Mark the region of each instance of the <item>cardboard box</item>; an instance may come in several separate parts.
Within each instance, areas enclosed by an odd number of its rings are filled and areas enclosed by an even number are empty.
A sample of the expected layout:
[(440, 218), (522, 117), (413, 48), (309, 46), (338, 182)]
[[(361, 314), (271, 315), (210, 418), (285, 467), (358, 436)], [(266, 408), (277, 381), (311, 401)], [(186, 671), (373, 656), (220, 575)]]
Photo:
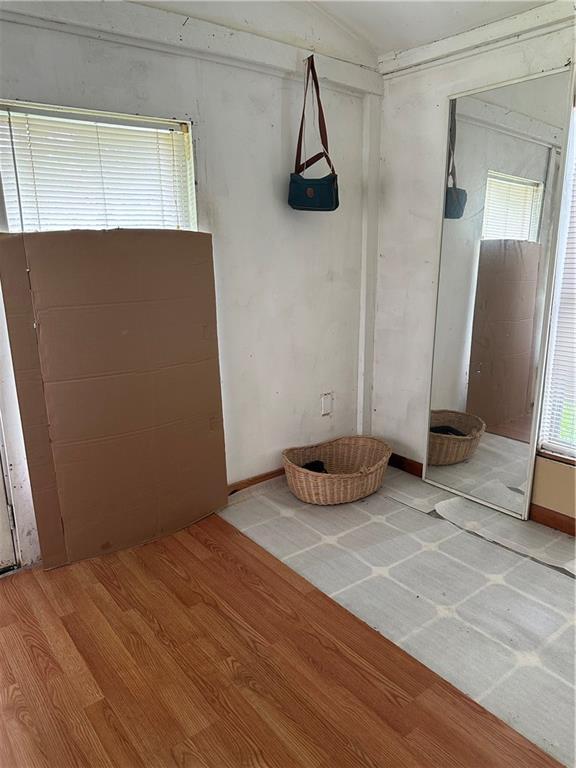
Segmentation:
[(78, 231), (0, 236), (0, 274), (43, 561), (49, 567), (137, 544), (183, 527), (224, 505), (227, 497), (211, 239), (207, 234), (176, 231), (115, 230), (111, 231)]

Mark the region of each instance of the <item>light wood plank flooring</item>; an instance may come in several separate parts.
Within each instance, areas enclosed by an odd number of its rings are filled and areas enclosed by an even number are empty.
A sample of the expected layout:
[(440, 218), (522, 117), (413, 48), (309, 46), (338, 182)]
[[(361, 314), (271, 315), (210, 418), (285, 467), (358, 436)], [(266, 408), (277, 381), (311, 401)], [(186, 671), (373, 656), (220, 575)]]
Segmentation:
[(217, 768), (345, 768), (361, 766), (396, 768), (446, 768), (545, 767), (559, 765), (535, 746), (310, 585), (215, 515), (180, 533), (137, 548), (51, 571), (26, 571), (0, 580), (0, 764), (3, 768), (67, 768), (71, 766)]

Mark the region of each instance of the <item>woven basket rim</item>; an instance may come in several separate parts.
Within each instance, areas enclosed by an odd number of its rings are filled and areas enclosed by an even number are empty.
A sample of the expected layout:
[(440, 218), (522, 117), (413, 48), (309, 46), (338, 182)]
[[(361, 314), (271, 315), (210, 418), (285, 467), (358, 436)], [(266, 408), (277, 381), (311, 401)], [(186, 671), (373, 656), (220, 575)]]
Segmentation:
[[(343, 477), (348, 478), (365, 477), (376, 470), (382, 465), (388, 463), (390, 456), (393, 452), (391, 446), (383, 440), (370, 436), (360, 436), (344, 436), (319, 443), (300, 446), (293, 446), (282, 451), (282, 456), (285, 462), (289, 463), (292, 468), (300, 473), (311, 475), (324, 482), (329, 481), (341, 481)], [(311, 449), (323, 447), (344, 441), (365, 442), (374, 442), (379, 444), (385, 448), (384, 456), (375, 463), (368, 466), (365, 471), (360, 471), (352, 473), (317, 473), (300, 466), (292, 461), (287, 454), (291, 451), (296, 450)]]
[(486, 424), (480, 417), (473, 414), (469, 414), (464, 412), (444, 409), (440, 409), (436, 410), (432, 410), (430, 414), (447, 414), (470, 417), (480, 422), (479, 426), (473, 428), (471, 432), (465, 435), (460, 436), (456, 435), (444, 435), (442, 434), (429, 432), (430, 439), (442, 441), (447, 441), (445, 440), (461, 442), (473, 440), (480, 434), (484, 433), (486, 429)]

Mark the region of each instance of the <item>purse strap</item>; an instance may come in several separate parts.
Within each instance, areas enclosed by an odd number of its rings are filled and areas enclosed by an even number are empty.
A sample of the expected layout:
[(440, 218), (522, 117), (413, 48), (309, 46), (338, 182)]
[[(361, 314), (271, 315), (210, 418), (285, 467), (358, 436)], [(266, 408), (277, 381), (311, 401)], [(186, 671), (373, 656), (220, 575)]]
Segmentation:
[[(304, 95), (304, 100), (297, 145), (295, 164), (295, 173), (300, 174), (306, 169), (323, 158), (327, 161), (332, 173), (336, 173), (334, 167), (329, 155), (327, 130), (325, 117), (321, 101), (319, 84), (313, 54), (306, 59), (307, 64), (306, 79)], [(315, 92), (318, 108), (318, 117), (320, 137), (323, 150), (307, 160), (302, 161), (302, 148), (305, 120), (305, 115), (307, 96), (310, 79), (312, 77), (313, 89)]]
[(455, 159), (456, 131), (456, 100), (452, 99), (450, 102), (449, 125), (449, 155), (447, 181), (447, 187), (449, 184), (450, 178), (452, 178), (452, 187), (455, 188), (457, 187)]

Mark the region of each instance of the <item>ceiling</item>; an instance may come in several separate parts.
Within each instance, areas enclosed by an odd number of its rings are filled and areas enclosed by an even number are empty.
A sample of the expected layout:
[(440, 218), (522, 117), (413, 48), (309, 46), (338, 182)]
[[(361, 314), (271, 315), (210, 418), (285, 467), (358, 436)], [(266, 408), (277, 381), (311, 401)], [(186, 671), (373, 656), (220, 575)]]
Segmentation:
[(473, 0), (427, 0), (353, 0), (319, 0), (314, 3), (356, 33), (364, 37), (379, 55), (389, 52), (412, 48), (460, 33), (543, 5), (551, 0), (492, 0), (485, 1)]
[[(248, 32), (368, 66), (376, 67), (378, 55), (412, 48), (460, 33), (543, 5), (552, 0), (286, 0), (131, 0), (137, 4), (147, 5), (201, 20)], [(571, 0), (564, 0), (569, 6)]]

